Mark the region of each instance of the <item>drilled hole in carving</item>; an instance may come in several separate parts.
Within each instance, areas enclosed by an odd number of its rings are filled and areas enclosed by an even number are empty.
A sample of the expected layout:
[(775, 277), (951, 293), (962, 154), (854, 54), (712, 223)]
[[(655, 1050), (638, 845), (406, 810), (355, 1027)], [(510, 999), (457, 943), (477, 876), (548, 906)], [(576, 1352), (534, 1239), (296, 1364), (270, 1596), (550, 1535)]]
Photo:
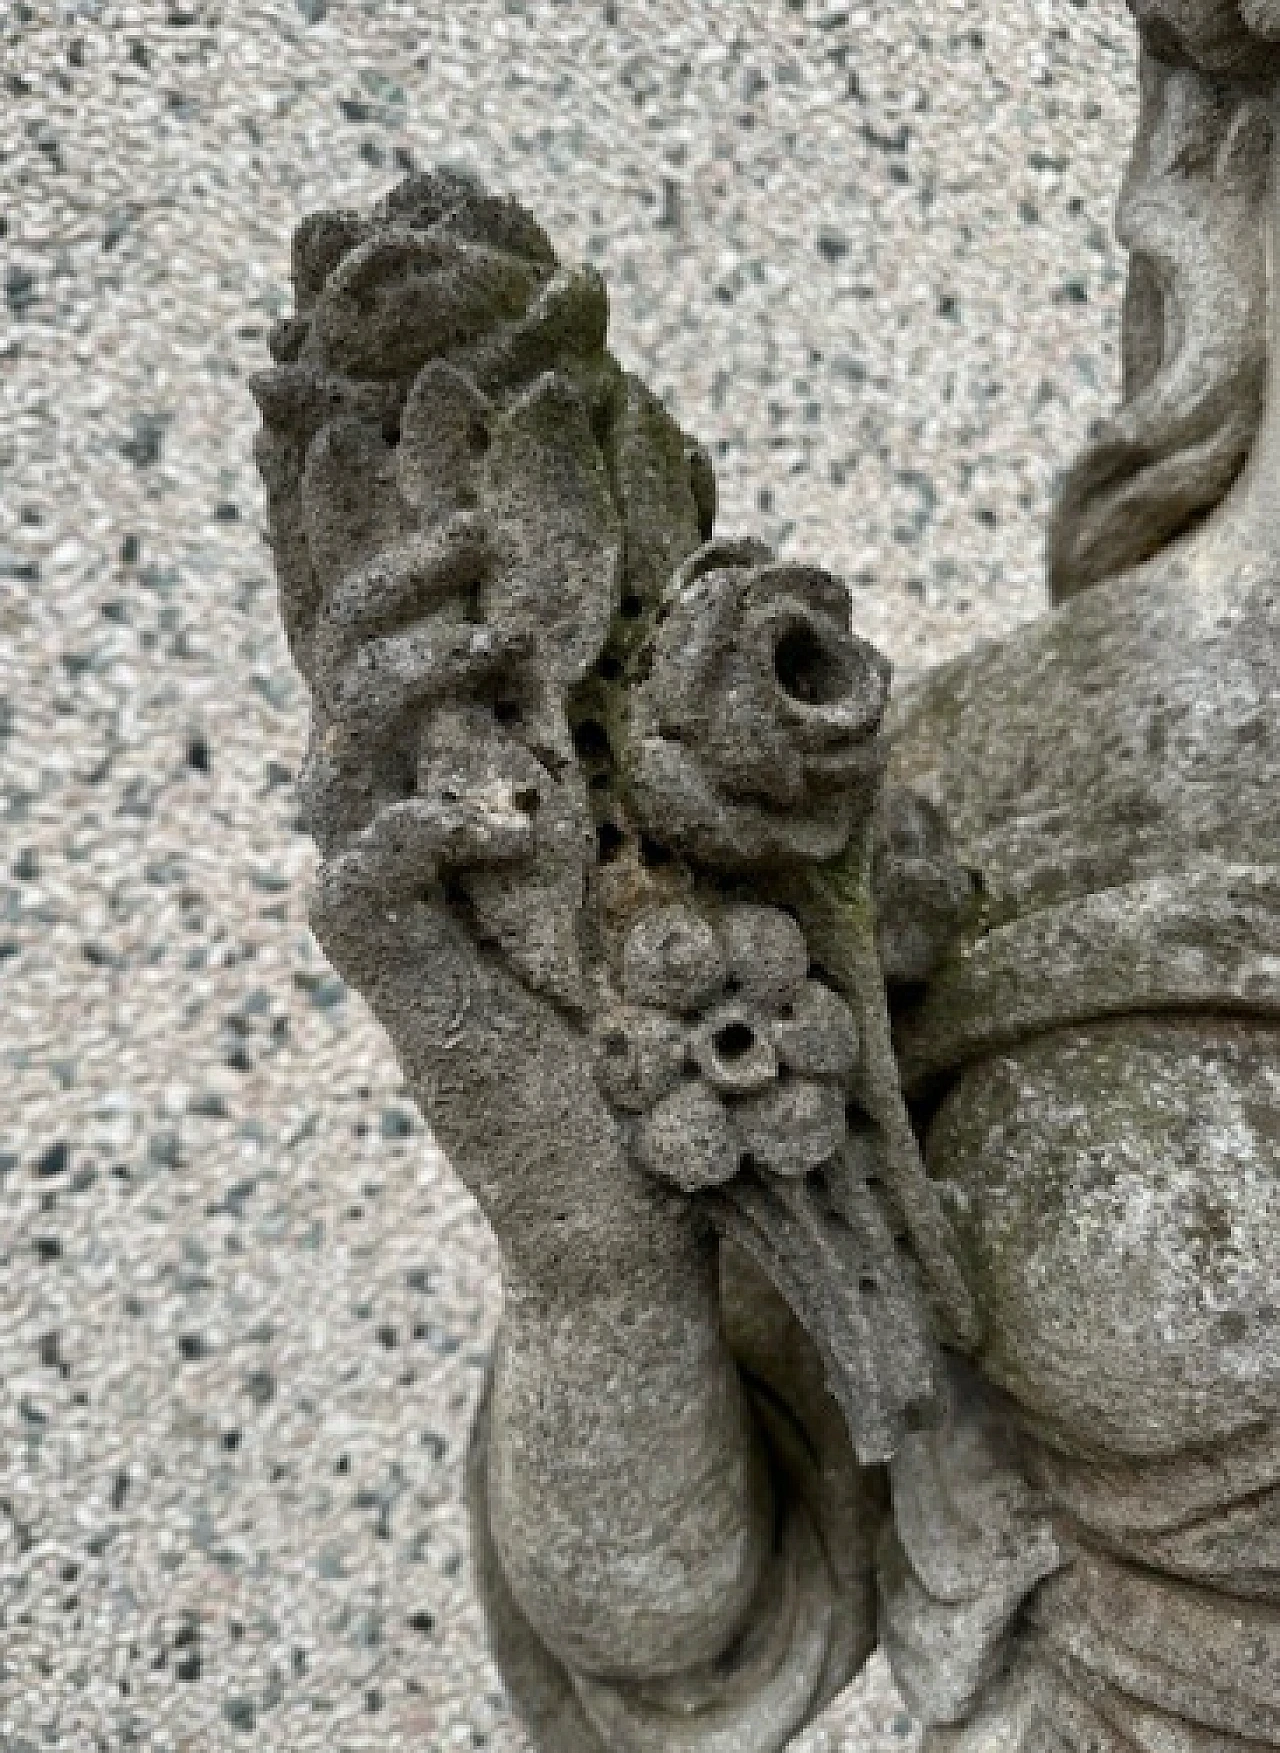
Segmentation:
[(399, 743), (376, 751), (373, 761), (373, 769), (376, 789), (385, 796), (393, 798), (406, 798), (412, 796), (416, 788), (417, 750)]
[(750, 1174), (757, 1171), (759, 1166), (756, 1157), (749, 1152), (745, 1152), (740, 1156), (738, 1167), (741, 1174)]
[(383, 440), (388, 446), (393, 448), (399, 445), (401, 438), (401, 412), (397, 409), (385, 416), (382, 425), (381, 431)]
[(600, 823), (597, 829), (598, 862), (602, 864), (608, 864), (616, 861), (621, 851), (625, 838), (622, 832), (613, 822)]
[(627, 1055), (628, 1044), (626, 1035), (620, 1031), (612, 1031), (604, 1037), (603, 1044), (606, 1053), (610, 1058), (619, 1059), (623, 1058)]
[(803, 703), (815, 705), (829, 704), (843, 698), (849, 693), (853, 679), (848, 656), (822, 640), (810, 628), (798, 627), (786, 633), (775, 648), (774, 659), (775, 674), (780, 685), (787, 694)]
[(746, 1023), (735, 1021), (718, 1030), (713, 1037), (713, 1043), (720, 1058), (729, 1063), (742, 1059), (750, 1052), (755, 1044), (755, 1033)]
[(603, 726), (596, 719), (585, 719), (574, 729), (573, 738), (575, 749), (580, 758), (587, 761), (606, 760), (611, 759), (611, 750), (607, 734)]
[(603, 451), (608, 449), (612, 423), (612, 408), (608, 397), (603, 397), (592, 404), (589, 417), (593, 437), (598, 447)]
[(627, 593), (622, 598), (620, 605), (620, 612), (623, 617), (629, 619), (637, 619), (641, 617), (644, 611), (644, 601), (637, 593)]
[(681, 1067), (681, 1075), (687, 1080), (691, 1081), (700, 1077), (701, 1069), (696, 1059), (691, 1057), (684, 1060)]
[(624, 672), (622, 663), (617, 657), (610, 655), (604, 655), (597, 664), (597, 672), (601, 678), (607, 682), (614, 682), (621, 679)]
[(731, 997), (738, 995), (741, 990), (741, 981), (739, 977), (735, 975), (730, 975), (726, 980), (724, 984), (724, 992), (726, 996)]
[(468, 446), (473, 455), (482, 455), (489, 449), (491, 441), (489, 430), (483, 421), (476, 419), (470, 424), (468, 432)]
[(640, 843), (640, 861), (643, 867), (654, 869), (672, 864), (674, 857), (672, 851), (647, 835), (642, 835)]
[(873, 1277), (864, 1275), (859, 1278), (858, 1284), (860, 1293), (869, 1297), (879, 1292), (879, 1282)]
[(527, 816), (532, 817), (537, 814), (540, 804), (540, 798), (538, 790), (534, 787), (528, 787), (514, 793), (513, 800), (515, 806), (519, 811)]
[(592, 790), (599, 792), (607, 791), (612, 784), (611, 776), (606, 772), (594, 774), (589, 781), (589, 785)]
[(505, 699), (496, 701), (493, 707), (494, 718), (499, 725), (509, 728), (517, 726), (521, 723), (523, 714), (519, 703), (513, 700)]

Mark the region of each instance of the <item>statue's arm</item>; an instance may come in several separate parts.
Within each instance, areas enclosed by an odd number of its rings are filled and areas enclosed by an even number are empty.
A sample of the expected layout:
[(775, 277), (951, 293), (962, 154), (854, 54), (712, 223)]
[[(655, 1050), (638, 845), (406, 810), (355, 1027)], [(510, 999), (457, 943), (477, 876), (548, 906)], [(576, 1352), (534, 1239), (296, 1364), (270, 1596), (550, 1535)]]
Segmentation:
[[(778, 566), (757, 544), (711, 543), (711, 469), (653, 397), (606, 353), (604, 290), (592, 274), (563, 271), (530, 216), (458, 179), (411, 177), (369, 215), (316, 215), (294, 239), (299, 312), (274, 337), (277, 367), (256, 382), (283, 619), (313, 702), (303, 806), (322, 855), (311, 920), (328, 956), (381, 1020), (436, 1136), (491, 1221), (503, 1253), (505, 1300), (475, 1477), (500, 1638), (536, 1727), (562, 1748), (772, 1753), (850, 1676), (873, 1642), (869, 1552), (880, 1511), (875, 1476), (854, 1463), (883, 1460), (933, 1382), (927, 1326), (893, 1234), (910, 1232), (936, 1309), (963, 1333), (963, 1297), (897, 1095), (871, 930), (869, 853), (888, 665), (849, 632), (844, 588), (816, 568)], [(727, 1332), (718, 1235), (735, 1242), (737, 1332)], [(808, 928), (832, 940), (814, 972)]]

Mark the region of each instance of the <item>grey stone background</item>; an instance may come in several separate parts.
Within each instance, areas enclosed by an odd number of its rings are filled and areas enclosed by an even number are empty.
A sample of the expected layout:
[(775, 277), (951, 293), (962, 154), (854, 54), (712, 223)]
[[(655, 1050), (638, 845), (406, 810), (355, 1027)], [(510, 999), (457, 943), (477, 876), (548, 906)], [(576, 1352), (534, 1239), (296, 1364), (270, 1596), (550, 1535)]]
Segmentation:
[[(486, 1657), (469, 1579), (460, 1464), (499, 1294), (492, 1243), (407, 1104), (386, 1045), (361, 1004), (326, 968), (304, 925), (311, 850), (294, 825), (291, 783), (304, 735), (304, 700), (276, 625), (246, 382), (287, 293), (288, 233), (310, 208), (368, 201), (410, 164), (460, 162), (532, 204), (566, 255), (598, 262), (612, 287), (614, 345), (716, 454), (724, 529), (752, 529), (850, 579), (858, 623), (907, 673), (1042, 610), (1042, 525), (1056, 475), (1113, 393), (1121, 267), (1109, 225), (1134, 103), (1134, 46), (1120, 0), (803, 4), (798, 0), (146, 0), (0, 6), (0, 1187), (0, 1750), (257, 1749), (267, 1753), (523, 1748)], [(913, 1746), (915, 1729), (877, 1669), (800, 1744), (809, 1752)]]

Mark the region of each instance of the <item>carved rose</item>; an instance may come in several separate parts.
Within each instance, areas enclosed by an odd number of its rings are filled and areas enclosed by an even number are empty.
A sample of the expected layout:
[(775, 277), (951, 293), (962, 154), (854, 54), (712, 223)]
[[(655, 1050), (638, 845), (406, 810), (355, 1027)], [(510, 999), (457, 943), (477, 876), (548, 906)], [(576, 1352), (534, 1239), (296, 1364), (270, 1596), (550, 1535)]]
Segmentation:
[(844, 848), (861, 813), (869, 809), (884, 758), (876, 735), (886, 703), (891, 670), (887, 659), (849, 630), (849, 599), (840, 580), (817, 568), (775, 561), (756, 543), (706, 543), (677, 573), (653, 638), (649, 676), (633, 692), (628, 775), (635, 807), (649, 832), (697, 860), (730, 868), (833, 858)]
[(802, 1176), (832, 1158), (845, 1138), (845, 1083), (858, 1058), (858, 1034), (852, 1014), (840, 995), (810, 976), (804, 936), (792, 917), (776, 909), (749, 906), (733, 909), (714, 923), (690, 907), (677, 903), (647, 916), (632, 929), (623, 952), (623, 1003), (603, 1015), (596, 1028), (600, 1081), (615, 1107), (634, 1117), (634, 1149), (644, 1168), (688, 1192), (729, 1181), (745, 1163), (787, 1178)]

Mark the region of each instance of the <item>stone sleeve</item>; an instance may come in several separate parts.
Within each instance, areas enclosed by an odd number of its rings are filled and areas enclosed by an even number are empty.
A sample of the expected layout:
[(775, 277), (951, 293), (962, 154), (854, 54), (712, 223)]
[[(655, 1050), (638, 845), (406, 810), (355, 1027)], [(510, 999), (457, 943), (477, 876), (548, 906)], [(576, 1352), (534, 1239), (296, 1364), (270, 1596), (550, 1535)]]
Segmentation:
[(773, 1555), (751, 1616), (735, 1646), (713, 1665), (658, 1682), (620, 1684), (570, 1672), (538, 1635), (517, 1606), (494, 1546), (488, 1508), (489, 1407), (487, 1394), (475, 1424), (468, 1468), (473, 1554), (492, 1652), (516, 1707), (538, 1746), (560, 1753), (777, 1753), (853, 1679), (875, 1645), (874, 1553), (887, 1506), (883, 1469), (858, 1467), (839, 1411), (826, 1393), (820, 1357), (776, 1292), (746, 1259), (726, 1246), (722, 1253), (721, 1285), (725, 1328), (768, 1452), (778, 1512)]

